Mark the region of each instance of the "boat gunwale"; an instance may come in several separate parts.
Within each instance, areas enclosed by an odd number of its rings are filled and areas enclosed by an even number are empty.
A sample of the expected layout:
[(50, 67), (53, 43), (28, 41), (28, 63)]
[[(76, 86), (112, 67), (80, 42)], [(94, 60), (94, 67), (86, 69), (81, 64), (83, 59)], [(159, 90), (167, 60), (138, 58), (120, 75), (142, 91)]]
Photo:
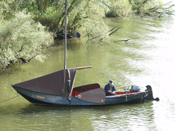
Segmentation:
[[(128, 92), (127, 96), (131, 96), (132, 95), (144, 94), (144, 93), (147, 93), (147, 91), (142, 91), (142, 92)], [(126, 93), (125, 92), (122, 92), (122, 93), (125, 93), (125, 94), (118, 95), (116, 94), (116, 95), (106, 96), (106, 98), (114, 98), (114, 97), (126, 97)], [(117, 92), (116, 92), (117, 93)]]

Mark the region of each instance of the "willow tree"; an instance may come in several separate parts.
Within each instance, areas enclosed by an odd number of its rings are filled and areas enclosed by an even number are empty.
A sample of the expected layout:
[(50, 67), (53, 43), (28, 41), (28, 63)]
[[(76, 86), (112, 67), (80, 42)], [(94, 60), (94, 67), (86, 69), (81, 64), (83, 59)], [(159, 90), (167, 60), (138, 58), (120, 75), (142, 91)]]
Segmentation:
[(130, 4), (128, 0), (101, 0), (101, 4), (102, 3), (109, 9), (107, 10), (106, 11), (106, 16), (109, 17), (126, 17), (130, 16), (130, 15), (132, 12), (132, 6)]
[(129, 1), (132, 6), (132, 10), (133, 10), (135, 14), (143, 16), (147, 15), (150, 16), (156, 16), (160, 17), (164, 15), (172, 15), (173, 13), (173, 8), (171, 8), (175, 6), (175, 4), (171, 4), (171, 2), (165, 3), (161, 0), (129, 0)]
[(40, 23), (36, 23), (36, 22), (32, 20), (32, 16), (24, 11), (22, 12), (17, 12), (14, 14), (14, 18), (9, 21), (0, 21), (0, 66), (1, 68), (5, 68), (10, 65), (15, 63), (20, 62), (24, 63), (29, 61), (34, 58), (39, 58), (37, 59), (42, 60), (43, 57), (44, 59), (43, 51), (53, 43), (53, 38), (52, 34), (47, 31), (44, 26), (43, 27)]
[[(108, 35), (108, 28), (106, 22), (105, 15), (105, 11), (106, 7), (100, 2), (95, 0), (69, 0), (68, 8), (67, 12), (68, 16), (68, 33), (73, 35), (75, 31), (79, 30), (84, 32), (84, 35), (90, 36), (101, 39), (102, 38), (106, 38)], [(48, 1), (47, 9), (41, 13), (42, 12), (34, 12), (35, 15), (34, 18), (35, 21), (38, 21), (43, 25), (48, 27), (50, 31), (56, 32), (57, 36), (62, 36), (64, 32), (64, 24), (65, 10), (64, 6), (65, 2), (64, 0), (56, 0), (51, 2), (50, 5)]]

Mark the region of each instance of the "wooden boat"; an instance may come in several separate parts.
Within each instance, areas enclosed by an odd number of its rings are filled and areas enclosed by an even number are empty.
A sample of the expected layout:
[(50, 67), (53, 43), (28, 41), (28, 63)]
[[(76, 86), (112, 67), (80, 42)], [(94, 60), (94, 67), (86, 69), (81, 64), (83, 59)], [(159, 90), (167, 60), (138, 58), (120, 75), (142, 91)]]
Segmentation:
[(145, 100), (153, 100), (152, 91), (151, 86), (147, 86), (147, 90), (146, 91), (138, 92), (130, 92), (129, 90), (125, 90), (125, 92), (116, 92), (116, 95), (112, 96), (106, 96), (103, 88), (101, 88), (99, 84), (95, 83), (87, 85), (81, 85), (83, 86), (73, 88), (76, 72), (76, 71), (82, 69), (89, 68), (91, 67), (81, 67), (83, 68), (78, 68), (66, 69), (66, 88), (64, 88), (63, 83), (63, 76), (64, 70), (61, 70), (47, 75), (30, 80), (16, 84), (12, 85), (13, 88), (21, 95), (25, 98), (32, 103), (36, 105), (51, 106), (72, 106), (76, 105), (80, 106), (81, 105), (86, 106), (93, 105), (97, 106), (98, 105), (104, 106), (105, 105), (113, 105), (126, 103), (141, 102)]
[[(124, 92), (116, 92), (116, 95), (112, 96), (106, 96), (105, 93), (104, 89), (102, 89), (98, 83), (95, 83), (87, 85), (81, 85), (83, 86), (73, 88), (76, 72), (77, 70), (90, 68), (92, 67), (80, 67), (68, 69), (66, 67), (66, 60), (67, 38), (67, 0), (65, 2), (65, 39), (64, 60), (64, 69), (47, 75), (30, 80), (12, 85), (13, 88), (21, 95), (25, 98), (32, 103), (36, 105), (51, 106), (72, 106), (76, 105), (80, 106), (81, 105), (86, 106), (93, 105), (97, 106), (98, 105), (102, 106), (109, 105), (113, 105), (117, 104), (135, 102), (142, 101), (146, 99), (149, 100), (153, 99), (152, 95), (152, 91), (151, 86), (148, 90), (141, 92), (129, 92), (129, 89)], [(78, 38), (81, 34), (77, 34)]]

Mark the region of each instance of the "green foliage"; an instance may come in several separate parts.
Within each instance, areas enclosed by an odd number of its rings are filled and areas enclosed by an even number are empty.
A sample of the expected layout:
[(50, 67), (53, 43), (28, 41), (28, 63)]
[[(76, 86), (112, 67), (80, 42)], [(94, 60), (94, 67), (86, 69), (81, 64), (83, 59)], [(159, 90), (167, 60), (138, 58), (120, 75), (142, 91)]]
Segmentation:
[(156, 17), (157, 13), (155, 12), (151, 12), (150, 10), (151, 8), (155, 8), (155, 7), (159, 9), (161, 9), (163, 7), (163, 3), (159, 0), (155, 1), (149, 1), (144, 4), (140, 7), (140, 12), (138, 12), (142, 15), (140, 16), (149, 15), (153, 15), (151, 16), (155, 15)]
[(57, 26), (58, 18), (60, 14), (57, 10), (54, 10), (56, 9), (52, 7), (48, 7), (46, 12), (42, 13), (38, 12), (39, 11), (35, 12), (34, 11), (34, 15), (33, 19), (37, 22), (39, 22), (44, 26), (48, 27), (50, 31), (52, 31), (56, 30)]
[(10, 13), (10, 9), (8, 4), (4, 2), (0, 2), (0, 18), (1, 20), (4, 19), (8, 18)]
[(147, 15), (150, 16), (156, 16), (161, 17), (162, 15), (166, 15), (166, 14), (170, 15), (174, 14), (173, 13), (172, 7), (175, 6), (170, 4), (170, 3), (165, 4), (161, 1), (163, 0), (130, 0), (132, 6), (132, 10), (133, 10), (135, 14), (143, 16)]
[[(132, 6), (132, 9), (134, 11), (135, 14), (143, 14), (144, 11), (143, 8), (147, 7), (147, 9), (149, 4), (147, 4), (148, 2), (150, 3), (150, 1), (151, 1), (151, 4), (154, 5), (155, 0), (130, 0)], [(156, 0), (156, 1), (158, 1)], [(145, 6), (146, 5), (146, 6)]]
[(53, 42), (53, 36), (47, 31), (46, 31), (44, 26), (43, 26), (39, 23), (35, 23), (32, 19), (31, 15), (28, 13), (27, 15), (25, 11), (21, 11), (23, 12), (16, 12), (15, 14), (15, 18), (11, 19), (13, 20), (2, 22), (4, 21), (0, 21), (0, 66), (4, 68), (11, 64), (18, 62), (25, 62), (29, 61), (43, 52), (43, 50), (50, 46)]
[(156, 16), (160, 17), (164, 15), (171, 15), (173, 14), (173, 10), (172, 7), (175, 6), (175, 5), (171, 5), (170, 2), (166, 4), (163, 3), (162, 0), (101, 0), (101, 2), (109, 9), (106, 12), (106, 16), (109, 17), (126, 17), (132, 15), (130, 14), (134, 14), (144, 16), (146, 15), (151, 16)]
[(132, 8), (128, 0), (102, 0), (101, 2), (107, 6), (108, 8), (108, 10), (106, 12), (106, 16), (110, 17), (114, 17), (118, 16), (116, 17), (122, 17), (120, 16), (125, 17), (131, 16), (130, 15), (132, 12)]
[[(105, 14), (104, 5), (98, 1), (94, 0), (70, 0), (68, 6), (68, 19), (67, 23), (68, 29), (68, 33), (72, 34), (78, 29), (84, 32), (84, 35), (89, 35), (97, 38), (98, 36), (101, 40), (101, 38), (107, 38), (108, 36), (108, 27), (106, 23)], [(60, 0), (59, 2), (57, 1), (54, 2), (56, 3), (52, 3), (56, 6), (48, 6), (46, 11), (42, 13), (38, 11), (37, 12), (33, 12), (34, 14), (34, 20), (37, 21), (38, 21), (43, 25), (48, 27), (50, 31), (55, 31), (56, 29), (58, 34), (62, 34), (64, 31), (64, 23), (65, 23), (64, 19), (65, 15), (64, 6), (64, 0)]]
[(88, 2), (84, 1), (85, 2), (81, 4), (79, 8), (80, 8), (81, 16), (79, 13), (81, 20), (81, 28), (85, 33), (88, 36), (94, 38), (102, 39), (106, 39), (109, 36), (108, 31), (109, 30), (107, 25), (106, 22), (107, 22), (105, 18), (105, 13), (103, 8), (103, 4), (99, 3), (98, 1), (92, 0)]

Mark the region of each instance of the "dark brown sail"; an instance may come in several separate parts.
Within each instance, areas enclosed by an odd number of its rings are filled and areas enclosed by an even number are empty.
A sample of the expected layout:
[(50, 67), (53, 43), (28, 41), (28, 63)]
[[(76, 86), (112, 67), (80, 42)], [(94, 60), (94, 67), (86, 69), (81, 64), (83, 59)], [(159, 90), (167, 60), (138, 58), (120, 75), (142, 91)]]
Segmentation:
[[(55, 72), (44, 76), (33, 79), (23, 82), (13, 85), (14, 86), (15, 86), (32, 91), (41, 93), (45, 94), (56, 95), (62, 95), (63, 85), (63, 70), (61, 70), (56, 72)], [(76, 68), (72, 69), (67, 69), (66, 78), (67, 82), (70, 78), (70, 85), (68, 90), (67, 83), (66, 84), (67, 89), (64, 89), (64, 92), (66, 95), (67, 96), (71, 93), (73, 85), (76, 72)], [(68, 73), (69, 72), (71, 73)]]

